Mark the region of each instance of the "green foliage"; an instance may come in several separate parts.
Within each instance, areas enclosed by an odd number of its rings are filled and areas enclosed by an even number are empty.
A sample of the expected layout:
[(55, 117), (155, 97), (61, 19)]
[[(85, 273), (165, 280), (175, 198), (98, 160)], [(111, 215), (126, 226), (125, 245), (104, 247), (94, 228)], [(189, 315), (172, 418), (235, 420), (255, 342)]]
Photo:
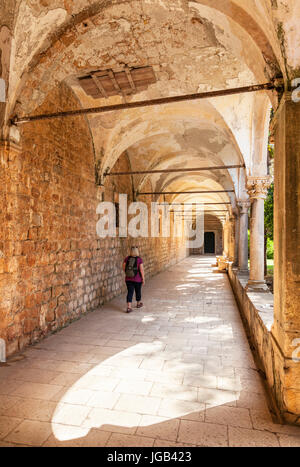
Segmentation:
[(274, 145), (272, 144), (268, 144), (268, 154), (270, 159), (273, 160), (274, 158)]
[(274, 242), (269, 238), (267, 238), (267, 259), (274, 259)]
[(250, 254), (250, 229), (248, 229), (248, 251)]
[(273, 241), (274, 225), (274, 218), (273, 214), (274, 210), (274, 184), (272, 184), (268, 191), (268, 195), (266, 200), (265, 201), (265, 206), (264, 210), (265, 214), (265, 230), (267, 239)]

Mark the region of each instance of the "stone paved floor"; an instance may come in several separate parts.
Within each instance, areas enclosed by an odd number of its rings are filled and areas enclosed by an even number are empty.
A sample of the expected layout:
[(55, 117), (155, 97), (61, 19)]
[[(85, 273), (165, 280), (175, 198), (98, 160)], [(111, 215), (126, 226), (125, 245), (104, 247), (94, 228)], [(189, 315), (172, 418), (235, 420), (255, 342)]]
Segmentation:
[(263, 388), (248, 345), (233, 295), (226, 275), (212, 273), (213, 257), (191, 257), (148, 281), (144, 289), (145, 308), (124, 315), (124, 297), (117, 298), (100, 310), (89, 314), (58, 333), (50, 336), (39, 344), (26, 350), (22, 360), (9, 362), (9, 366), (0, 366), (0, 446), (28, 445), (33, 446), (294, 446), (300, 446), (300, 428), (273, 424), (268, 410)]

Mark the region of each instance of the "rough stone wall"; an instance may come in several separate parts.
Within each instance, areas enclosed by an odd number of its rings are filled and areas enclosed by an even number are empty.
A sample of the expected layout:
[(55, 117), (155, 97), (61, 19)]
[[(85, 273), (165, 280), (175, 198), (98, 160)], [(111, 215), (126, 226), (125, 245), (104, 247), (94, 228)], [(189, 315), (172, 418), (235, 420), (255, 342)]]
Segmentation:
[[(96, 234), (96, 223), (98, 219), (96, 212), (98, 190), (95, 184), (95, 167), (92, 141), (88, 126), (84, 117), (73, 117), (24, 125), (21, 141), (21, 150), (1, 151), (1, 169), (0, 210), (1, 214), (0, 261), (0, 336), (6, 340), (9, 355), (38, 340), (48, 333), (61, 327), (118, 295), (124, 288), (124, 279), (121, 264), (131, 243), (140, 245), (145, 264), (146, 277), (156, 272), (186, 255), (183, 241), (168, 239), (99, 239)], [(47, 101), (39, 111), (49, 112), (59, 108), (73, 108), (79, 105), (69, 88), (63, 85), (49, 96)], [(128, 180), (120, 178), (115, 182), (115, 190), (122, 193), (131, 192)], [(117, 163), (116, 170), (129, 167), (124, 154)], [(105, 196), (108, 200), (112, 189), (107, 183)]]
[[(4, 80), (5, 84), (5, 95), (7, 95), (8, 89), (8, 84), (10, 63), (11, 45), (13, 26), (14, 21), (15, 5), (15, 0), (10, 0), (9, 2), (1, 1), (0, 4), (0, 78)], [(1, 101), (0, 104), (0, 135), (2, 136), (5, 113), (6, 103)]]
[[(2, 276), (6, 293), (1, 298), (2, 323), (1, 336), (6, 339), (8, 353), (13, 353), (28, 343), (32, 342), (48, 332), (57, 328), (97, 305), (96, 279), (91, 262), (92, 252), (97, 246), (93, 232), (95, 216), (95, 193), (93, 163), (93, 150), (89, 133), (84, 119), (67, 119), (26, 125), (23, 129), (21, 150), (6, 166), (6, 229), (3, 241)], [(41, 110), (50, 111), (58, 107), (74, 107), (76, 103), (72, 96), (64, 86), (60, 90), (51, 94)]]

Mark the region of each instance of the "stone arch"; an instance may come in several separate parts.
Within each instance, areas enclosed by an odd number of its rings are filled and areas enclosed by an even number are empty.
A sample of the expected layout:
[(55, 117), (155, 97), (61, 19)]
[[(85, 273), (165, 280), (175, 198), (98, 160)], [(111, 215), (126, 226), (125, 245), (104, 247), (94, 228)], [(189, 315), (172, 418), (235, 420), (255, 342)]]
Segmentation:
[(202, 195), (203, 194), (190, 194), (187, 192), (191, 191), (204, 190), (234, 190), (229, 180), (222, 183), (209, 177), (202, 176), (198, 174), (188, 174), (183, 175), (178, 175), (171, 180), (166, 182), (166, 183), (163, 187), (164, 190), (176, 191), (178, 190), (187, 191), (186, 193), (169, 195), (170, 203), (175, 202), (199, 202), (230, 202), (234, 203), (235, 199), (235, 193), (210, 193)]
[[(233, 132), (226, 123), (222, 116), (215, 108), (212, 103), (203, 102), (199, 105), (190, 102), (166, 106), (161, 106), (156, 110), (156, 121), (151, 123), (152, 109), (142, 110), (140, 118), (138, 115), (134, 120), (126, 117), (111, 131), (105, 149), (105, 154), (101, 163), (101, 168), (102, 174), (109, 167), (113, 167), (120, 154), (132, 146), (140, 143), (143, 139), (166, 133), (171, 134), (175, 127), (179, 131), (184, 131), (185, 128), (198, 128), (213, 129), (217, 132), (232, 145), (232, 152), (230, 156), (231, 163), (241, 164), (249, 162), (243, 156), (235, 139)], [(148, 168), (154, 168), (158, 166), (157, 161), (153, 160), (150, 163)], [(223, 161), (229, 162), (228, 155), (224, 154)], [(122, 135), (126, 135), (125, 139)]]
[[(22, 96), (23, 103), (32, 100), (31, 88), (35, 89), (36, 85), (40, 89), (44, 88), (41, 85), (46, 72), (56, 58), (59, 63), (59, 58), (65, 49), (77, 40), (79, 33), (81, 38), (101, 19), (101, 14), (113, 6), (113, 1), (100, 2), (98, 1), (79, 10), (73, 11), (67, 11), (63, 9), (59, 18), (49, 18), (49, 32), (33, 44), (32, 48), (33, 52), (30, 60), (18, 75), (17, 78), (21, 78), (14, 95), (10, 95), (10, 101), (7, 112), (7, 117), (9, 117), (13, 111), (17, 97)], [(249, 14), (241, 7), (237, 7), (234, 1), (228, 1), (224, 7), (217, 1), (212, 2), (203, 1), (198, 3), (205, 5), (208, 4), (222, 13), (229, 19), (233, 17), (240, 28), (247, 31), (249, 37), (257, 46), (266, 60), (271, 63), (275, 63), (276, 70), (279, 69), (278, 62), (271, 45), (262, 29)], [(56, 79), (64, 79), (63, 70), (58, 70)], [(21, 27), (23, 23), (17, 19), (16, 24), (16, 28)], [(183, 9), (187, 8), (186, 2), (179, 3)], [(27, 110), (31, 112), (34, 108), (28, 105)], [(16, 82), (12, 76), (11, 81), (12, 86)], [(132, 4), (132, 2), (124, 2), (123, 4)], [(45, 91), (50, 87), (44, 86)], [(40, 98), (45, 94), (42, 91)], [(26, 93), (23, 87), (26, 86)]]
[(284, 65), (279, 48), (277, 44), (274, 35), (272, 38), (270, 32), (271, 28), (263, 30), (262, 26), (259, 22), (259, 15), (254, 19), (254, 14), (257, 4), (253, 4), (252, 0), (241, 1), (242, 5), (238, 5), (236, 1), (228, 0), (222, 3), (218, 0), (195, 0), (196, 3), (208, 6), (217, 10), (229, 17), (240, 25), (240, 27), (246, 30), (261, 51), (267, 63), (273, 64), (275, 72), (284, 71)]

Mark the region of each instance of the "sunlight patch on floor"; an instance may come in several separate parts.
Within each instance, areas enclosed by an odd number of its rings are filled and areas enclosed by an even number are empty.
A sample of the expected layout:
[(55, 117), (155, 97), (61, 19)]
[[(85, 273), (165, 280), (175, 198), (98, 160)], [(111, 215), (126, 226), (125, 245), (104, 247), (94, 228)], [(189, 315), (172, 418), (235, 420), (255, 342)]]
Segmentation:
[[(167, 337), (151, 342), (140, 343), (127, 348), (110, 357), (103, 356), (103, 360), (72, 385), (61, 398), (52, 417), (52, 427), (54, 436), (60, 441), (65, 441), (86, 436), (91, 428), (99, 428), (109, 431), (111, 426), (117, 426), (125, 429), (137, 426), (152, 426), (152, 417), (143, 417), (143, 423), (139, 423), (140, 415), (134, 406), (118, 410), (99, 409), (91, 418), (87, 417), (82, 426), (72, 428), (63, 424), (71, 415), (73, 419), (80, 418), (90, 403), (86, 402), (84, 406), (79, 402), (88, 390), (94, 391), (94, 397), (98, 398), (107, 397), (117, 398), (122, 395), (135, 394), (135, 388), (142, 384), (146, 381), (131, 381), (130, 374), (138, 371), (139, 360), (147, 357), (154, 360), (158, 359), (168, 340)], [(167, 367), (171, 380), (164, 381), (160, 386), (161, 395), (159, 392), (150, 397), (162, 397), (172, 405), (170, 416), (164, 420), (166, 421), (185, 416), (191, 413), (196, 413), (204, 410), (204, 403), (214, 407), (236, 401), (239, 397), (240, 382), (229, 391), (212, 388), (201, 387), (201, 384), (208, 380), (210, 376), (199, 375), (199, 364), (196, 358), (174, 358), (174, 350), (170, 350), (168, 354)], [(124, 382), (124, 392), (119, 393), (113, 390), (113, 376), (111, 390), (107, 385), (102, 387), (106, 368), (113, 368), (118, 372), (126, 371), (128, 378)], [(188, 375), (192, 385), (175, 384), (171, 376), (178, 373)], [(193, 319), (188, 317), (186, 322), (213, 322), (215, 318), (198, 317)], [(68, 406), (72, 402), (72, 414), (68, 413)], [(198, 380), (199, 386), (193, 386), (192, 381)], [(110, 378), (108, 377), (105, 382), (109, 384)]]

